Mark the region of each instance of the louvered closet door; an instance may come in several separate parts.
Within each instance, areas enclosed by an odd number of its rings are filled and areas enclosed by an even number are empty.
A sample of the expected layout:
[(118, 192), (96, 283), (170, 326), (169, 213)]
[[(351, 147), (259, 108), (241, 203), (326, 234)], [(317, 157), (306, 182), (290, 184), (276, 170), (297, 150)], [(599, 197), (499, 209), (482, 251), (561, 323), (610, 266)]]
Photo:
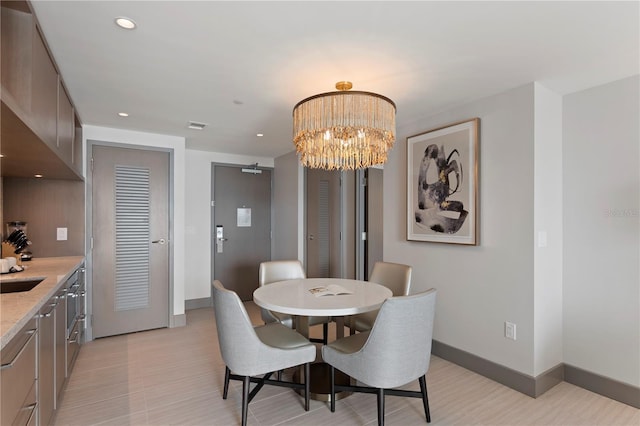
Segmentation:
[(95, 338), (169, 326), (169, 302), (169, 154), (165, 152), (98, 146), (93, 146), (92, 210), (93, 262), (92, 284), (93, 331)]
[(341, 228), (340, 177), (340, 171), (328, 171), (316, 169), (307, 169), (306, 179), (307, 197), (307, 204), (306, 208), (307, 220), (307, 278), (323, 278), (327, 277), (336, 278), (342, 277), (341, 266), (340, 234)]

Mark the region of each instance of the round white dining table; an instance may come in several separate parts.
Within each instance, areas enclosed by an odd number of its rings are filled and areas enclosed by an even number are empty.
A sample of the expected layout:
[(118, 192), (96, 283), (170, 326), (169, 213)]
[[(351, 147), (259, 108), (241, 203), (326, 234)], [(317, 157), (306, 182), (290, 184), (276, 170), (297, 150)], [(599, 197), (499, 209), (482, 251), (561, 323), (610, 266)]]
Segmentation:
[[(392, 293), (388, 288), (376, 283), (358, 280), (335, 278), (306, 278), (276, 282), (260, 287), (254, 291), (253, 296), (254, 302), (259, 306), (268, 310), (296, 316), (296, 330), (307, 338), (309, 337), (308, 324), (308, 318), (314, 316), (322, 316), (333, 317), (336, 324), (336, 334), (338, 339), (344, 336), (344, 322), (343, 317), (371, 311), (379, 309), (383, 302), (388, 298), (392, 297)], [(310, 290), (331, 285), (337, 285), (353, 293), (345, 294), (317, 296)]]
[[(354, 315), (379, 309), (385, 300), (392, 297), (392, 292), (387, 287), (371, 282), (349, 279), (327, 278), (306, 278), (289, 280), (271, 283), (255, 290), (253, 294), (254, 303), (265, 309), (294, 316), (296, 331), (309, 339), (308, 317), (313, 316), (321, 316), (332, 317), (336, 324), (336, 338), (344, 337), (344, 316)], [(327, 402), (330, 398), (328, 366), (322, 362), (313, 364), (311, 370), (311, 398)], [(326, 287), (333, 284), (348, 290), (352, 294), (345, 294), (317, 296), (310, 290), (322, 287)], [(349, 384), (349, 377), (340, 372), (336, 372), (336, 383)], [(351, 392), (343, 392), (336, 395), (336, 400), (348, 395)]]
[[(386, 299), (392, 296), (392, 292), (387, 287), (371, 282), (350, 279), (328, 278), (307, 278), (289, 280), (272, 283), (258, 288), (253, 293), (254, 302), (261, 307), (269, 310), (291, 315), (304, 316), (347, 316), (366, 312), (378, 309)], [(330, 285), (337, 285), (352, 292), (352, 294), (344, 294), (316, 296), (309, 290), (320, 287), (326, 287)]]

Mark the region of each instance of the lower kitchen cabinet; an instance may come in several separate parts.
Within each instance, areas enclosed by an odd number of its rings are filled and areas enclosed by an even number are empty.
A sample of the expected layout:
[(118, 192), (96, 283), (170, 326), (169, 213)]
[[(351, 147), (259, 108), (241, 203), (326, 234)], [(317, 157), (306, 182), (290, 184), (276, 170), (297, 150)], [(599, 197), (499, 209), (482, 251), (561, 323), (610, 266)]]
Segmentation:
[(62, 398), (65, 386), (79, 352), (84, 338), (84, 300), (85, 296), (84, 277), (84, 266), (82, 265), (63, 283), (59, 283), (54, 295), (41, 305), (38, 310), (1, 350), (0, 385), (0, 426), (46, 426), (53, 423)]
[(66, 295), (67, 291), (66, 285), (62, 287), (56, 295), (57, 303), (55, 310), (55, 342), (54, 353), (55, 389), (54, 408), (58, 409), (57, 402), (60, 397), (65, 382), (66, 372), (66, 307), (67, 299)]
[(39, 316), (38, 387), (39, 425), (44, 426), (51, 424), (55, 412), (59, 407), (59, 403), (67, 376), (67, 314), (66, 309), (68, 288), (65, 284), (56, 294), (41, 310)]
[(40, 311), (38, 329), (38, 391), (39, 425), (46, 425), (50, 424), (54, 413), (56, 397), (55, 370), (55, 320), (56, 308), (58, 304), (58, 297), (53, 297)]
[(37, 351), (37, 339), (38, 331), (36, 318), (32, 318), (3, 349), (1, 354), (0, 401), (2, 407), (0, 418), (0, 425), (27, 425), (36, 424), (38, 406), (36, 397)]

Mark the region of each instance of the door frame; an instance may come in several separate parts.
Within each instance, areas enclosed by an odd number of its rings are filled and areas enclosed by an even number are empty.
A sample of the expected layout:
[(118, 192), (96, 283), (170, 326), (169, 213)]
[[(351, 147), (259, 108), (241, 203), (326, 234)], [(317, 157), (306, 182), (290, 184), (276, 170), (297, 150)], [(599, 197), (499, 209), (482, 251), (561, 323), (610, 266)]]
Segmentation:
[(93, 305), (93, 284), (92, 280), (93, 262), (92, 237), (93, 230), (92, 226), (93, 204), (92, 190), (93, 186), (93, 175), (91, 171), (93, 166), (93, 146), (99, 146), (118, 148), (133, 149), (143, 151), (155, 151), (169, 153), (169, 213), (169, 249), (168, 282), (168, 310), (167, 315), (169, 328), (185, 324), (179, 324), (174, 314), (174, 196), (175, 191), (174, 184), (174, 160), (175, 154), (174, 149), (125, 143), (121, 143), (92, 139), (86, 139), (85, 201), (85, 239), (85, 267), (87, 271), (85, 275), (86, 301), (85, 341), (93, 341)]
[(249, 164), (228, 163), (220, 162), (211, 162), (210, 175), (210, 227), (211, 231), (210, 240), (210, 282), (213, 282), (213, 277), (215, 277), (215, 263), (214, 259), (216, 247), (216, 223), (214, 202), (215, 180), (215, 166), (226, 167), (233, 167), (242, 169), (253, 168), (260, 170), (270, 171), (271, 175), (270, 213), (270, 225), (271, 229), (270, 248), (270, 260), (273, 260), (274, 246), (274, 239), (273, 235), (274, 223), (274, 192), (273, 188), (275, 167), (260, 166), (259, 163)]

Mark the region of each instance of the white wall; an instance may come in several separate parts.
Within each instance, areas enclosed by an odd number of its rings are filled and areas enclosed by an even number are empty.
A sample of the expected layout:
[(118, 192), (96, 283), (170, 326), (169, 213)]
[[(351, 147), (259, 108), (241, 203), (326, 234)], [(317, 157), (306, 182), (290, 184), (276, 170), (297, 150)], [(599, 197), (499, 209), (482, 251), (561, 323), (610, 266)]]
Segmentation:
[[(534, 377), (562, 362), (637, 387), (640, 382), (640, 80), (638, 76), (562, 97), (535, 83), (470, 103), (399, 129), (397, 141), (385, 169), (385, 199), (384, 260), (409, 263), (414, 267), (413, 292), (432, 287), (439, 289), (434, 339)], [(406, 137), (449, 123), (480, 117), (480, 246), (472, 247), (406, 241)], [(504, 339), (504, 320), (518, 324), (517, 341)], [(546, 231), (547, 247), (538, 247), (540, 232)]]
[(184, 189), (185, 197), (185, 204), (186, 268), (184, 277), (185, 283), (185, 299), (190, 300), (210, 297), (210, 287), (212, 279), (211, 226), (211, 202), (212, 198), (211, 179), (212, 163), (225, 164), (246, 165), (258, 163), (260, 167), (273, 167), (274, 163), (272, 158), (244, 156), (193, 150), (186, 150), (186, 172)]
[(640, 129), (640, 77), (636, 76), (566, 96), (563, 107), (564, 129), (563, 139), (564, 269), (564, 360), (567, 364), (635, 386), (640, 386)]
[(258, 162), (261, 167), (273, 167), (273, 159), (260, 157), (245, 156), (190, 150), (185, 150), (185, 138), (86, 125), (83, 128), (83, 139), (100, 141), (114, 143), (158, 147), (172, 150), (173, 159), (173, 175), (174, 195), (173, 216), (174, 220), (173, 253), (174, 262), (173, 279), (174, 290), (173, 299), (173, 315), (184, 314), (184, 300), (210, 297), (211, 267), (211, 163), (246, 165)]
[[(185, 241), (184, 236), (185, 212), (185, 199), (183, 190), (185, 183), (185, 139), (180, 137), (140, 132), (95, 126), (85, 125), (83, 131), (84, 152), (86, 152), (86, 141), (95, 141), (152, 147), (166, 149), (171, 151), (172, 159), (173, 188), (174, 188), (172, 209), (174, 234), (172, 238), (173, 262), (173, 298), (172, 315), (184, 315), (185, 285)], [(85, 164), (85, 177), (86, 175), (86, 162)]]
[[(385, 199), (384, 260), (407, 263), (413, 266), (412, 292), (434, 287), (438, 289), (434, 339), (526, 374), (534, 375), (534, 262), (534, 83), (492, 97), (476, 101), (398, 129), (396, 144), (385, 167), (384, 189)], [(444, 125), (474, 117), (480, 117), (479, 214), (479, 247), (406, 241), (406, 137)], [(517, 323), (517, 341), (507, 340), (504, 336), (504, 321)]]
[(304, 263), (304, 171), (298, 160), (296, 152), (293, 151), (275, 159), (273, 208), (274, 218), (273, 238), (274, 242), (272, 256), (272, 260), (297, 259)]
[(562, 223), (562, 97), (537, 83), (535, 87), (534, 169), (534, 333), (534, 375), (536, 376), (563, 362), (562, 345), (562, 253), (563, 244)]

